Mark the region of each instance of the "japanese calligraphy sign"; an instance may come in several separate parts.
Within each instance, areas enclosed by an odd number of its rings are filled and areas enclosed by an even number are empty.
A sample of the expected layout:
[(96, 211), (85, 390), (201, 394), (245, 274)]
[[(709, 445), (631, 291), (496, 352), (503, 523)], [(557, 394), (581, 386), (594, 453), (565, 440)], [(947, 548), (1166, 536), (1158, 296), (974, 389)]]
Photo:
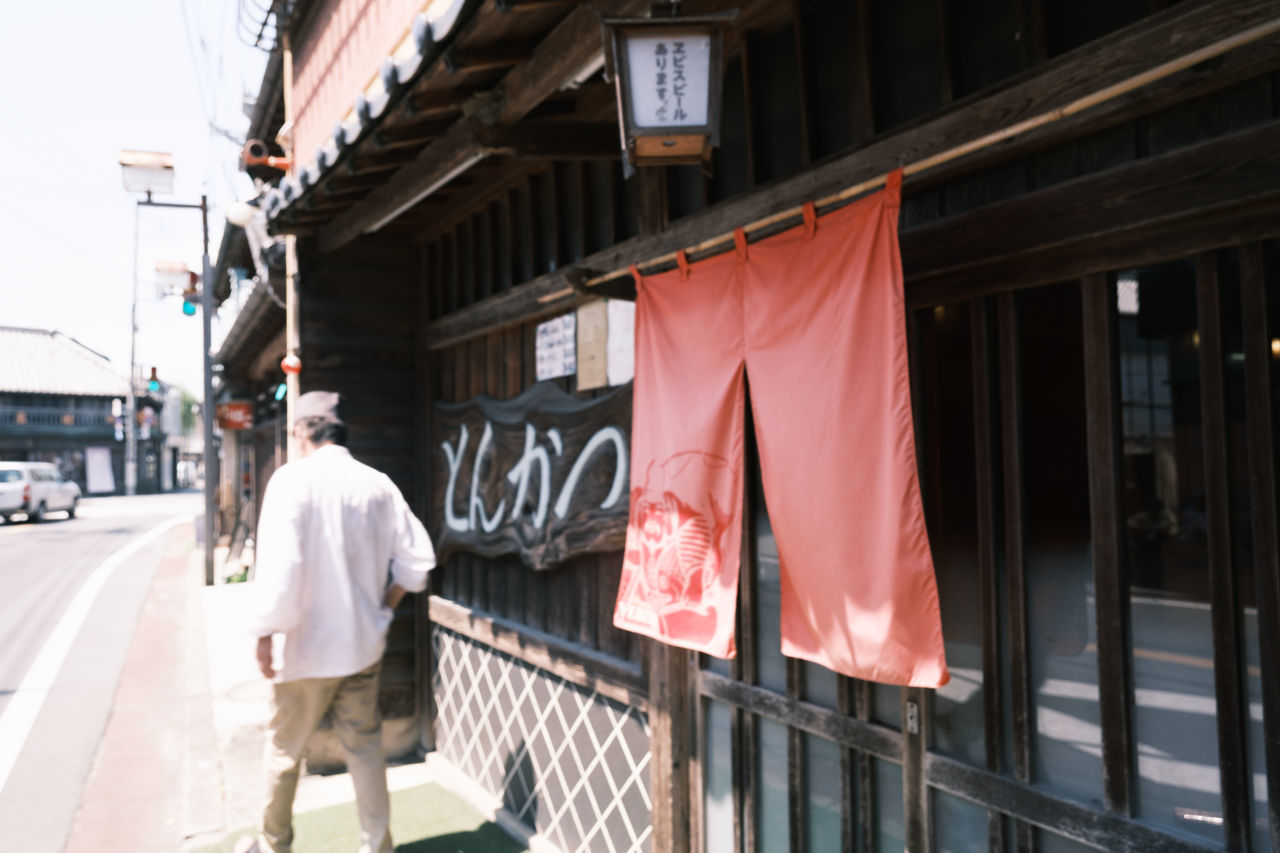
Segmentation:
[(638, 127), (669, 127), (702, 126), (708, 123), (708, 79), (711, 67), (711, 35), (704, 33), (676, 33), (657, 35), (633, 35), (627, 39), (626, 49), (632, 96), (633, 122)]
[(498, 401), (482, 396), (460, 404), (435, 403), (433, 421), (433, 532), (437, 554), (442, 560), (454, 551), (467, 551), (489, 556), (517, 553), (530, 568), (545, 569), (577, 554), (621, 550), (627, 525), (632, 391), (629, 385), (598, 399), (585, 400), (569, 395), (552, 382), (540, 382), (512, 400)]
[(218, 426), (224, 430), (241, 430), (253, 428), (253, 405), (251, 401), (230, 401), (217, 404), (216, 415)]

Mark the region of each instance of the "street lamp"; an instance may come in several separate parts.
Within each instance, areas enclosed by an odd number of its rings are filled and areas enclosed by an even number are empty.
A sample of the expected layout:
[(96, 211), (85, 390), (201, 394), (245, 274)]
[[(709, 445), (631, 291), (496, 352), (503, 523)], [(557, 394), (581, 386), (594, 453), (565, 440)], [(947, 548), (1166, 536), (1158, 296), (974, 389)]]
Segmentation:
[[(135, 391), (136, 371), (137, 305), (139, 217), (140, 208), (135, 207), (133, 277), (131, 287), (131, 342), (125, 423), (125, 495), (136, 495), (137, 476), (136, 403)], [(171, 194), (173, 187), (173, 157), (167, 153), (131, 150), (122, 150), (119, 157), (126, 192), (144, 192), (149, 202), (153, 194)]]
[(204, 441), (204, 511), (205, 583), (210, 586), (214, 581), (213, 562), (214, 547), (215, 479), (216, 457), (213, 438), (213, 376), (211, 350), (211, 319), (213, 308), (213, 288), (209, 250), (208, 205), (206, 196), (202, 195), (199, 203), (158, 202), (152, 199), (153, 194), (171, 194), (173, 187), (173, 159), (168, 153), (127, 150), (121, 152), (119, 158), (126, 192), (145, 192), (146, 198), (137, 200), (135, 211), (134, 267), (131, 336), (130, 377), (128, 404), (126, 462), (126, 494), (136, 493), (136, 447), (134, 416), (135, 403), (133, 386), (136, 352), (138, 213), (142, 206), (195, 210), (201, 211), (203, 240), (201, 301), (203, 342), (202, 347), (204, 402), (202, 406)]
[(704, 163), (710, 156), (711, 149), (719, 144), (724, 33), (732, 24), (737, 11), (695, 16), (675, 16), (679, 4), (674, 2), (664, 6), (655, 6), (654, 18), (603, 18), (601, 23), (605, 43), (603, 47), (608, 68), (615, 81), (625, 167)]

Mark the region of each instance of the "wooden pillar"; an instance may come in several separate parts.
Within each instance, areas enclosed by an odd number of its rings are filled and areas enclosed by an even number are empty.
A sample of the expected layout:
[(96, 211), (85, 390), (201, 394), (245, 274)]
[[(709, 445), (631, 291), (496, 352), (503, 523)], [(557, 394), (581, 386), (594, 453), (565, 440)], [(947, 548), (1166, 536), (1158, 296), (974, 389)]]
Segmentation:
[[(697, 668), (693, 653), (655, 641), (650, 644), (648, 656), (651, 788), (652, 816), (651, 850), (655, 853), (688, 853), (691, 849), (691, 769), (695, 752), (691, 678)], [(648, 236), (661, 232), (666, 224), (664, 173), (661, 169), (641, 168), (633, 179), (638, 181), (638, 227), (641, 235)]]
[(690, 777), (691, 757), (694, 753), (690, 683), (691, 652), (654, 641), (649, 653), (649, 717), (651, 732), (651, 748), (652, 850), (656, 853), (690, 853)]
[[(286, 322), (286, 351), (288, 355), (298, 356), (300, 348), (298, 274), (297, 237), (289, 233), (285, 238), (285, 300)], [(293, 55), (290, 35), (287, 29), (282, 35), (283, 64), (282, 73), (283, 99), (286, 125), (292, 128), (293, 112)], [(292, 427), (297, 400), (300, 394), (300, 374), (289, 372), (286, 376), (286, 409), (287, 459), (294, 459), (297, 454), (296, 443), (292, 433)], [(291, 142), (286, 153), (291, 159), (294, 152)], [(291, 176), (295, 171), (291, 164), (288, 170)]]

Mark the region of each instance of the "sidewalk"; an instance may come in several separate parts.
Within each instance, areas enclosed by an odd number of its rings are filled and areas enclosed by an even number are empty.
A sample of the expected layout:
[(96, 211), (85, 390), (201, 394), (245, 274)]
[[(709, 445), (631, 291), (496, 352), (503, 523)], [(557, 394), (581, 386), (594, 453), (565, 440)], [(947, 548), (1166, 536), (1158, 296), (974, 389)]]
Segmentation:
[[(153, 582), (127, 655), (112, 713), (94, 760), (65, 853), (175, 853), (179, 851), (230, 850), (235, 838), (255, 828), (260, 814), (262, 754), (271, 688), (256, 669), (252, 642), (241, 626), (251, 588), (247, 583), (204, 587), (202, 557), (186, 533), (174, 533)], [(392, 767), (387, 774), (393, 801), (393, 832), (401, 850), (505, 852), (525, 850), (470, 804), (447, 791), (428, 762)], [(321, 776), (303, 773), (295, 805), (298, 826), (297, 851), (356, 849), (359, 837), (348, 774)]]

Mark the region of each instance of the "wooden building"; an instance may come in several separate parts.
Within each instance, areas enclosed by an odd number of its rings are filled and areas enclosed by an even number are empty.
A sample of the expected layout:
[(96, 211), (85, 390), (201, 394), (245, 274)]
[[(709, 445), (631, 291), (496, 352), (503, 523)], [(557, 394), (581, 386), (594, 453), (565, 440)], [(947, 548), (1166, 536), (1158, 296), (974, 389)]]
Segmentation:
[[(539, 840), (561, 850), (747, 851), (1280, 850), (1280, 685), (1280, 585), (1276, 500), (1280, 367), (1280, 9), (1276, 0), (1058, 1), (687, 0), (683, 13), (738, 9), (726, 45), (721, 143), (708, 167), (645, 168), (623, 179), (613, 85), (602, 78), (599, 14), (646, 14), (647, 2), (316, 0), (281, 22), (290, 49), (258, 107), (264, 139), (290, 119), (294, 171), (261, 200), (273, 230), (295, 241), (300, 388), (338, 390), (350, 398), (352, 452), (393, 476), (433, 532), (445, 532), (441, 472), (458, 463), (435, 404), (515, 398), (534, 386), (536, 325), (602, 298), (634, 296), (627, 268), (669, 269), (676, 249), (696, 258), (730, 249), (734, 227), (756, 240), (798, 223), (805, 201), (822, 213), (847, 202), (840, 194), (906, 166), (900, 229), (918, 457), (952, 682), (935, 691), (854, 681), (778, 652), (779, 567), (751, 440), (736, 659), (724, 662), (651, 642), (612, 626), (621, 560), (617, 552), (582, 553), (544, 568), (457, 548), (396, 624), (385, 708)], [(594, 400), (572, 377), (557, 381), (567, 394)]]
[[(107, 358), (59, 331), (0, 326), (0, 461), (37, 461), (55, 463), (66, 479), (77, 482), (83, 494), (124, 494), (123, 406), (128, 390), (127, 370), (119, 373)], [(153, 493), (161, 491), (165, 444), (157, 414), (164, 408), (160, 400), (141, 393), (138, 397), (139, 422), (143, 412), (156, 429), (138, 441), (138, 493)]]

